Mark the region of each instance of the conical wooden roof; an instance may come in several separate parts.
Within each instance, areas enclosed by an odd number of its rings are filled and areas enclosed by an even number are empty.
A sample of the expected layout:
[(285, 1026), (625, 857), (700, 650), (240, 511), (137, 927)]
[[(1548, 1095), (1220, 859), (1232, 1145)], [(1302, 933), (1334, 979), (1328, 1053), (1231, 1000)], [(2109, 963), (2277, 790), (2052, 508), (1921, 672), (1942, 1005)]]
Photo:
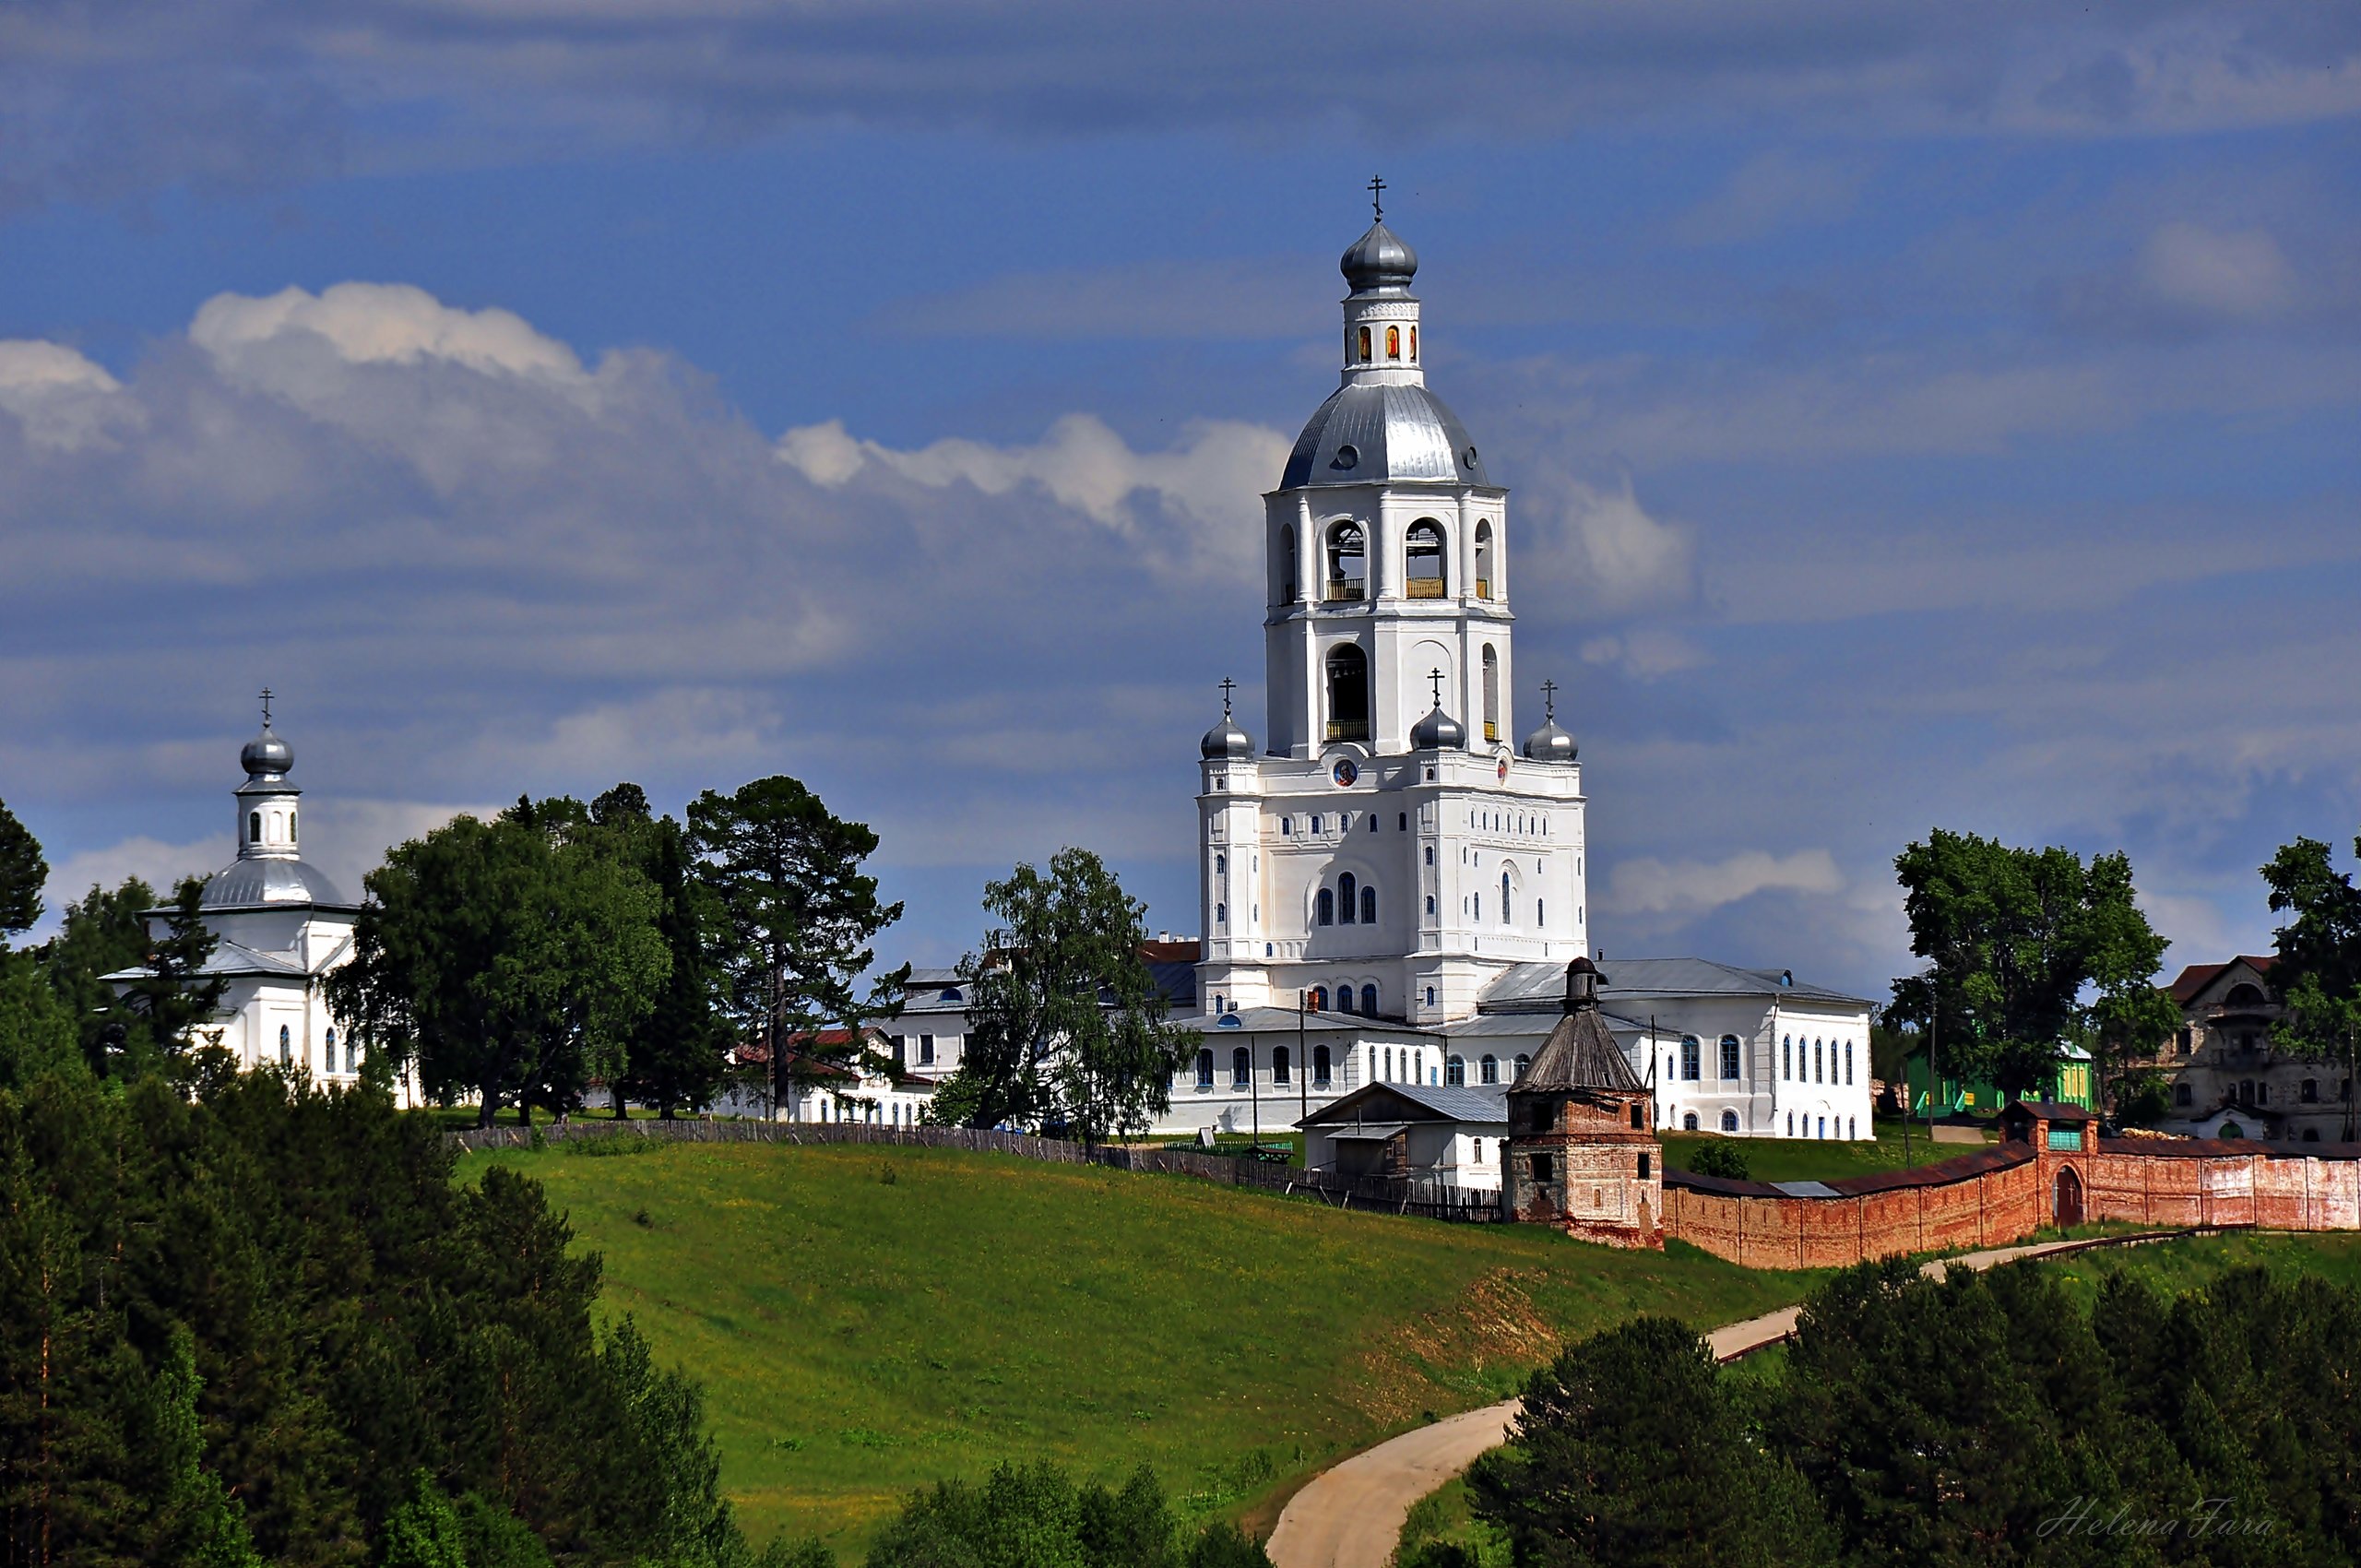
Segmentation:
[(1613, 1038), (1596, 1005), (1596, 988), (1597, 971), (1587, 957), (1578, 957), (1569, 965), (1566, 1013), (1513, 1086), (1510, 1092), (1567, 1092), (1599, 1089), (1644, 1094), (1645, 1087)]

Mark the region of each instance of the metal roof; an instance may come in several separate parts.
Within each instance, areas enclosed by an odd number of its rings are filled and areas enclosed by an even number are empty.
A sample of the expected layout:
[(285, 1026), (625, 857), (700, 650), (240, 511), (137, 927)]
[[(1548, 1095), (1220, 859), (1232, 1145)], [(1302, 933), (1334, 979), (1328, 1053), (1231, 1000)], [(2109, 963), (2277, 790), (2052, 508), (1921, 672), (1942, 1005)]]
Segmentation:
[(1425, 481), (1489, 486), (1480, 456), (1465, 426), (1440, 398), (1421, 385), (1357, 380), (1339, 388), (1315, 411), (1299, 434), (1285, 468), (1280, 487), (1370, 484), (1401, 481)]
[[(1362, 1086), (1299, 1122), (1299, 1126), (1349, 1124), (1369, 1101), (1389, 1095), (1431, 1113), (1431, 1119), (1503, 1124), (1507, 1120), (1505, 1091), (1497, 1087), (1489, 1089), (1375, 1081)], [(1389, 1121), (1402, 1121), (1399, 1113), (1391, 1113)]]
[(1394, 1123), (1382, 1124), (1349, 1123), (1333, 1129), (1328, 1134), (1334, 1139), (1343, 1141), (1385, 1141), (1406, 1130), (1406, 1123)]
[[(299, 964), (290, 959), (223, 940), (219, 942), (198, 971), (201, 976), (225, 978), (259, 978), (307, 980), (310, 974)], [(144, 965), (118, 970), (101, 977), (103, 981), (126, 983), (143, 979), (151, 971)]]
[(208, 909), (316, 906), (341, 910), (356, 909), (326, 876), (306, 861), (293, 858), (255, 857), (237, 861), (207, 879), (200, 906)]
[[(1749, 969), (1700, 957), (1611, 958), (1599, 960), (1601, 999), (1608, 1002), (1621, 1001), (1626, 1014), (1633, 999), (1653, 996), (1752, 996), (1867, 1006), (1869, 1001), (1806, 982), (1782, 983), (1785, 971)], [(1479, 999), (1479, 1007), (1490, 1011), (1542, 1010), (1560, 1005), (1565, 981), (1564, 965), (1551, 962), (1515, 964), (1489, 984)]]

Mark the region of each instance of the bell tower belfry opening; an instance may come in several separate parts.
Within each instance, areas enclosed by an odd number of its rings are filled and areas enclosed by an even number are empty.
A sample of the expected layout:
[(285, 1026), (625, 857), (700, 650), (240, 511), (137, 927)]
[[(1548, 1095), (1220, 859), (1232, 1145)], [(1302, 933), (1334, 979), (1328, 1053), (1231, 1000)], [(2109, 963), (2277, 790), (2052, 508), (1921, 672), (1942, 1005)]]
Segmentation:
[[(1465, 424), (1426, 384), (1417, 255), (1373, 208), (1373, 222), (1341, 256), (1343, 330), (1339, 385), (1305, 424), (1265, 505), (1264, 732), (1258, 745), (1229, 715), (1204, 740), (1200, 801), (1204, 944), (1199, 995), (1233, 1007), (1352, 995), (1355, 1014), (1425, 1025), (1468, 1016), (1482, 985), (1515, 962), (1564, 961), (1587, 951), (1583, 795), (1574, 742), (1550, 717), (1520, 752), (1512, 748), (1515, 697), (1509, 499)], [(1374, 918), (1319, 920), (1347, 885)]]

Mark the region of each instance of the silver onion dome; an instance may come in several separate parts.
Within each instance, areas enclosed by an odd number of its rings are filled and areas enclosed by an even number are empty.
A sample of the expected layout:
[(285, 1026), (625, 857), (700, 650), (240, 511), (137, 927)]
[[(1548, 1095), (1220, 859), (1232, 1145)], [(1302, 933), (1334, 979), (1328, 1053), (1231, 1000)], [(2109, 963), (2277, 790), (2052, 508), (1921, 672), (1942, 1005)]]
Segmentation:
[(1466, 731), (1460, 722), (1446, 713), (1439, 705), (1412, 728), (1410, 738), (1412, 749), (1420, 750), (1464, 747), (1466, 742)]
[(1555, 723), (1553, 717), (1532, 732), (1523, 743), (1523, 754), (1529, 759), (1545, 762), (1572, 763), (1577, 759), (1578, 751), (1574, 737)]
[(1406, 292), (1419, 266), (1415, 251), (1379, 220), (1340, 257), (1340, 270), (1355, 294)]
[(262, 732), (244, 745), (241, 753), (241, 764), (249, 777), (276, 777), (283, 775), (291, 768), (292, 757), (291, 747), (271, 729), (267, 720)]
[(1251, 758), (1253, 754), (1252, 738), (1226, 713), (1222, 719), (1204, 734), (1201, 742), (1201, 755), (1207, 760)]

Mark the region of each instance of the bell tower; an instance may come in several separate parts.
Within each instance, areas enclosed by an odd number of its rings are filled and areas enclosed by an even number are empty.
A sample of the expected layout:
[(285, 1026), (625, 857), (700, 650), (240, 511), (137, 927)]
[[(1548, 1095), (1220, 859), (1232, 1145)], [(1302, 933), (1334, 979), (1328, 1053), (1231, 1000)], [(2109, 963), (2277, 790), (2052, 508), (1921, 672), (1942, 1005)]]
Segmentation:
[(1270, 593), (1266, 624), (1266, 728), (1274, 752), (1306, 758), (1338, 742), (1378, 754), (1409, 750), (1411, 728), (1430, 709), (1430, 677), (1442, 672), (1442, 707), (1462, 718), (1470, 748), (1487, 750), (1511, 736), (1511, 615), (1506, 562), (1507, 492), (1489, 483), (1479, 451), (1459, 419), (1425, 384), (1420, 301), (1411, 291), (1418, 256), (1382, 220), (1382, 213), (1339, 261), (1346, 282), (1341, 385), (1306, 426), (1265, 508)]
[(1292, 1009), (1300, 992), (1319, 1010), (1429, 1027), (1472, 1016), (1485, 986), (1519, 962), (1565, 962), (1587, 950), (1583, 798), (1574, 741), (1550, 719), (1517, 753), (1511, 745), (1513, 673), (1507, 491), (1492, 482), (1474, 438), (1427, 383), (1417, 254), (1384, 223), (1382, 207), (1339, 263), (1344, 280), (1341, 382), (1305, 425), (1266, 504), (1264, 735), (1258, 746), (1224, 700), (1222, 719), (1201, 742), (1199, 805), (1204, 954), (1198, 988), (1208, 1012), (1270, 1004)]

